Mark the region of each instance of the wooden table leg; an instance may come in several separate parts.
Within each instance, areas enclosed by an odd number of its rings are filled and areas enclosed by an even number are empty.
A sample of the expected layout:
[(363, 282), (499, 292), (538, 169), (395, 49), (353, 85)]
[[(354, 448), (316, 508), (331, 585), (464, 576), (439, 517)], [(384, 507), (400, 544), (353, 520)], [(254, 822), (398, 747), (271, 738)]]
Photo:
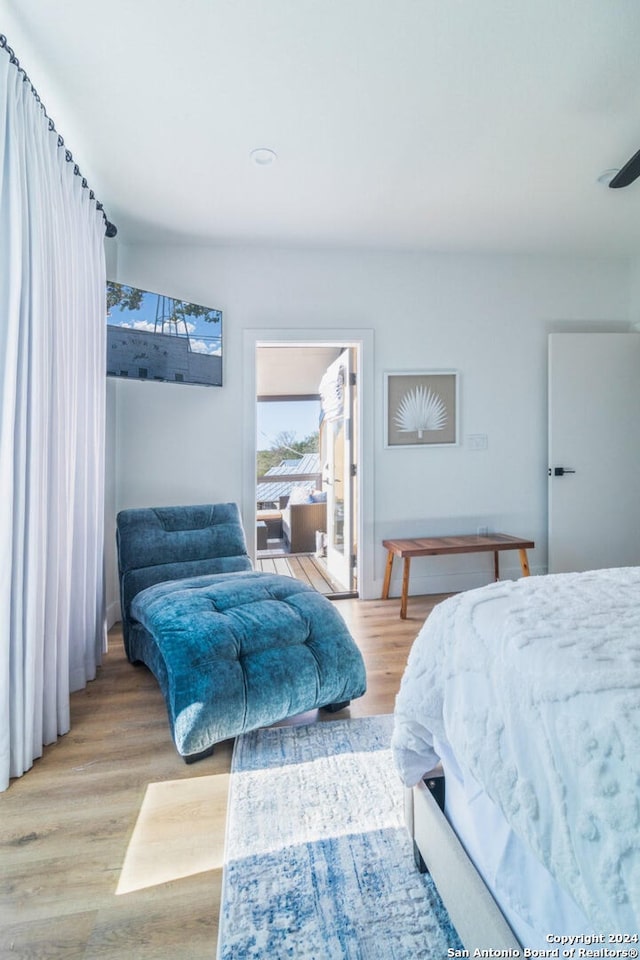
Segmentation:
[(530, 576), (530, 571), (526, 549), (519, 549), (519, 555), (521, 566), (523, 576)]
[(404, 561), (403, 578), (402, 583), (401, 606), (400, 615), (401, 619), (407, 619), (407, 606), (410, 570), (410, 557), (405, 557)]
[(494, 550), (494, 578), (496, 582), (500, 579), (499, 570), (499, 552)]
[(385, 600), (389, 598), (389, 594), (394, 555), (392, 551), (388, 551), (381, 598)]

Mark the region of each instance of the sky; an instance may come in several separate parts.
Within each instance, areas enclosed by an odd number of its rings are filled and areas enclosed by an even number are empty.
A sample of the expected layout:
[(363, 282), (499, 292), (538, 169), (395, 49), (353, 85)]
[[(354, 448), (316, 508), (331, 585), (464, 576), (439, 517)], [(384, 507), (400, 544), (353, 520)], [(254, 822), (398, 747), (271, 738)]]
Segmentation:
[[(173, 303), (183, 302), (159, 294), (143, 291), (142, 303), (138, 310), (121, 310), (119, 306), (113, 307), (107, 317), (107, 324), (152, 332), (162, 332), (160, 326), (156, 326), (156, 315), (162, 316), (162, 309), (170, 313)], [(171, 330), (165, 326), (164, 332), (185, 336), (188, 330), (191, 351), (211, 355), (220, 355), (222, 350), (222, 312), (213, 308), (205, 308), (218, 317), (218, 322), (210, 322), (201, 317), (186, 317), (186, 332), (184, 323), (173, 325)]]
[(278, 434), (284, 431), (295, 432), (295, 440), (302, 440), (318, 430), (320, 405), (318, 400), (313, 401), (261, 402), (257, 403), (257, 449), (268, 449), (272, 447), (272, 442)]

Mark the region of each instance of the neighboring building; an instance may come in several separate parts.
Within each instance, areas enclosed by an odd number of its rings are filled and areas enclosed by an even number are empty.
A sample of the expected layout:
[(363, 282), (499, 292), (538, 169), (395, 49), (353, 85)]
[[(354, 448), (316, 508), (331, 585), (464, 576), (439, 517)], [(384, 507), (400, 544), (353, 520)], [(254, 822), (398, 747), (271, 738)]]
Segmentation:
[(288, 498), (294, 486), (302, 487), (311, 492), (319, 487), (321, 483), (320, 458), (318, 453), (305, 454), (299, 459), (285, 459), (278, 465), (270, 468), (264, 476), (269, 477), (281, 477), (281, 480), (264, 481), (257, 485), (257, 501), (258, 509), (278, 509), (283, 505), (283, 501)]
[(187, 337), (152, 332), (114, 325), (107, 325), (107, 375), (130, 378), (189, 383), (216, 386), (222, 386), (222, 357), (192, 351)]

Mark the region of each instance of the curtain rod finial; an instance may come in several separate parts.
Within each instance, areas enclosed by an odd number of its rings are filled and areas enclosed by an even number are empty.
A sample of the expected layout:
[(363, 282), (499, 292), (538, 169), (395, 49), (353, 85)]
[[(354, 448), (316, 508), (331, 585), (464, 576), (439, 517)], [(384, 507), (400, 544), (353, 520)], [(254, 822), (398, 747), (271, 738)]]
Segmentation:
[(105, 234), (107, 238), (114, 238), (117, 234), (117, 228), (114, 224), (107, 220), (105, 220), (106, 225)]

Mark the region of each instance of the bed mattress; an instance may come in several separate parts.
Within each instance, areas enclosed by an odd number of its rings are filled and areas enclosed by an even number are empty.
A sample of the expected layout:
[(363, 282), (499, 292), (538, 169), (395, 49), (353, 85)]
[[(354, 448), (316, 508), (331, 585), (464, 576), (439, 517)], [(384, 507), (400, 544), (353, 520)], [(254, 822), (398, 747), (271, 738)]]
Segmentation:
[(501, 582), (451, 598), (435, 608), (413, 645), (397, 701), (393, 743), (394, 755), (403, 780), (409, 787), (442, 760), (447, 778), (447, 813), (524, 946), (549, 946), (548, 935), (638, 935), (640, 913), (640, 568), (626, 568)]

